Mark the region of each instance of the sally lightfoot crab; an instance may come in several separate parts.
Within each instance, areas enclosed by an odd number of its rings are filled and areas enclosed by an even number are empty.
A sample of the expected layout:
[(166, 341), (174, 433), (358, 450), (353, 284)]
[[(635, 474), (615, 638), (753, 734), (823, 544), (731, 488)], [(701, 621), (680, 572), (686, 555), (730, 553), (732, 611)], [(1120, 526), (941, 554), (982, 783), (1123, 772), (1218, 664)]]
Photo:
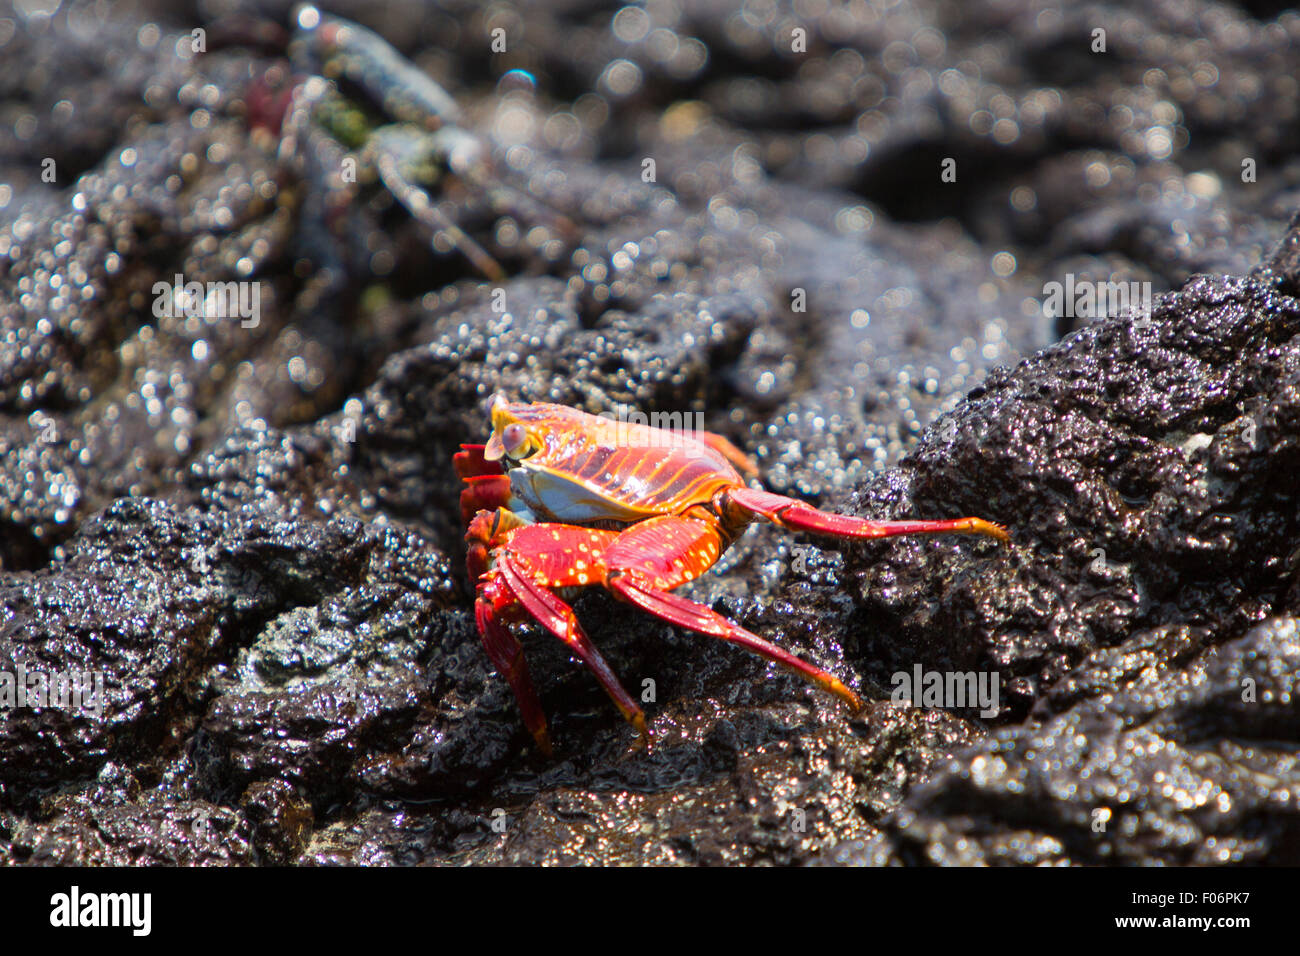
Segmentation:
[(767, 521), (787, 529), (847, 538), (870, 539), (921, 533), (974, 533), (1007, 540), (1005, 528), (973, 516), (947, 520), (875, 521), (821, 511), (799, 500), (747, 487), (741, 475), (756, 475), (756, 468), (744, 453), (718, 434), (664, 429), (611, 420), (559, 405), (510, 403), (498, 395), (491, 406), (492, 433), (486, 445), (464, 445), (453, 461), (466, 486), (460, 499), (467, 524), (468, 570), (477, 587), (475, 613), (482, 642), (494, 665), (514, 690), (524, 721), (543, 753), (552, 753), (547, 724), (512, 626), (532, 619), (548, 630), (590, 669), (624, 716), (649, 745), (645, 715), (589, 639), (561, 594), (573, 588), (600, 585), (621, 599), (673, 624), (740, 645), (793, 671), (858, 711), (861, 699), (840, 680), (696, 602), (670, 592), (708, 570), (752, 521)]

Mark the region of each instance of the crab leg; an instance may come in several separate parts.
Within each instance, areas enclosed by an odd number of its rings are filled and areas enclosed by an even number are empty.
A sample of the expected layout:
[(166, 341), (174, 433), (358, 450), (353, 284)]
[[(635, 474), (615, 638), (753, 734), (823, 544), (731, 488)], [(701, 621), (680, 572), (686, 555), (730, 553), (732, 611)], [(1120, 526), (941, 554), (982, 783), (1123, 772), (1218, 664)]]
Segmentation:
[(695, 518), (666, 516), (649, 519), (621, 533), (556, 524), (521, 525), (512, 513), (502, 510), (477, 514), (470, 527), (471, 572), (476, 552), (484, 551), (480, 559), (486, 566), (486, 548), (490, 542), (493, 565), (481, 578), (475, 614), (486, 650), (517, 696), (523, 720), (544, 752), (551, 752), (546, 724), (516, 641), (503, 624), (521, 609), (563, 642), (589, 668), (628, 721), (649, 746), (650, 739), (643, 712), (622, 685), (582, 629), (570, 607), (549, 589), (602, 584), (616, 596), (676, 625), (734, 643), (787, 668), (845, 701), (855, 711), (862, 707), (859, 697), (838, 679), (723, 617), (705, 606), (666, 592), (706, 572), (722, 551), (722, 536), (713, 524)]
[(411, 143), (412, 133), (396, 126), (388, 126), (373, 131), (371, 147), (376, 168), (384, 184), (411, 214), (415, 218), (435, 233), (444, 232), (455, 247), (488, 279), (499, 282), (505, 279), (505, 271), (487, 252), (434, 204), (426, 191), (416, 184), (403, 168), (398, 155), (399, 150), (405, 151), (400, 157), (412, 161), (411, 151), (420, 147)]
[(940, 520), (877, 521), (822, 511), (796, 499), (754, 489), (737, 487), (727, 490), (724, 514), (738, 509), (788, 529), (856, 539), (870, 539), (922, 533), (964, 533), (988, 535), (1002, 541), (1010, 540), (1007, 531), (1002, 526), (974, 517)]
[(714, 564), (723, 549), (722, 537), (713, 523), (688, 517), (662, 516), (646, 520), (621, 534), (605, 552), (605, 586), (619, 597), (670, 623), (736, 644), (785, 667), (846, 702), (855, 712), (863, 706), (857, 695), (835, 677), (754, 634), (703, 605), (666, 592), (696, 577)]
[(513, 557), (506, 557), (497, 566), (515, 596), (529, 614), (566, 645), (595, 676), (625, 718), (636, 730), (649, 749), (650, 737), (643, 711), (622, 685), (610, 667), (582, 629), (571, 608), (552, 592), (538, 585), (516, 566)]
[(460, 122), (460, 111), (453, 97), (427, 74), (405, 59), (380, 35), (358, 24), (303, 6), (296, 15), (297, 27), (293, 57), (299, 69), (314, 72), (318, 70), (330, 76), (341, 76), (360, 87), (387, 113), (400, 120), (433, 129)]
[(514, 605), (514, 595), (496, 581), (490, 581), (481, 587), (475, 607), (475, 615), (482, 644), (498, 673), (504, 677), (514, 693), (524, 724), (532, 734), (539, 748), (545, 755), (550, 756), (553, 752), (548, 733), (545, 715), (531, 680), (521, 644), (502, 621)]
[[(475, 613), (482, 639), (499, 672), (512, 684), (526, 725), (546, 753), (550, 747), (545, 720), (520, 655), (511, 654), (519, 645), (503, 624), (518, 607), (566, 644), (579, 660), (592, 672), (623, 715), (649, 747), (650, 738), (643, 711), (626, 690), (580, 626), (570, 607), (547, 588), (598, 583), (601, 552), (618, 533), (556, 524), (534, 524), (505, 528), (518, 518), (502, 510), (494, 514), (482, 511), (471, 524), (471, 548), (488, 536), (492, 541), (493, 566), (481, 579)], [(502, 633), (513, 643), (507, 651)]]

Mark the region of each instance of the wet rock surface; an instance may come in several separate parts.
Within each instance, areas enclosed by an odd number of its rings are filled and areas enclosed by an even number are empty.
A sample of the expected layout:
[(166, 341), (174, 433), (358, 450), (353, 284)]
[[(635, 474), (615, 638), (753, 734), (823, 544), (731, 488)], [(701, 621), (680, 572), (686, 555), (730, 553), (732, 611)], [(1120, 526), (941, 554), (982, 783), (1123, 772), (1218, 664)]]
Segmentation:
[[(193, 6), (62, 3), (51, 19), (25, 9), (0, 16), (0, 672), (102, 673), (98, 707), (0, 706), (0, 861), (12, 864), (1061, 863), (1298, 863), (1296, 721), (1300, 560), (1295, 476), (1300, 469), (1300, 247), (1295, 130), (1299, 20), (1205, 4), (840, 7), (615, 6), (337, 5), (449, 88), (492, 153), (495, 190), (442, 182), (432, 194), (508, 275), (490, 282), (444, 237), (436, 239), (372, 176), (349, 186), (330, 174), (346, 147), (316, 128), (287, 150), (289, 6), (216, 1)], [(536, 630), (524, 642), (558, 747), (553, 761), (537, 754), (475, 634), (451, 454), (485, 435), (489, 395), (694, 413), (756, 456), (769, 488), (869, 518), (984, 516), (1012, 527), (1010, 546), (947, 537), (846, 545), (753, 528), (689, 594), (846, 679), (868, 702), (857, 716), (738, 649), (669, 627), (593, 592), (574, 608), (625, 686), (645, 690), (656, 750), (645, 755), (591, 676)], [(1088, 279), (1153, 282), (1153, 313), (1074, 318), (1043, 309), (1044, 283)], [(896, 675), (916, 669), (997, 675), (999, 707), (910, 707), (893, 701)], [(206, 312), (158, 315), (156, 283), (257, 281), (257, 319)]]
[[(1290, 283), (1263, 269), (1249, 279), (1195, 279), (1156, 309), (1150, 330), (1115, 321), (1075, 335), (1013, 370), (997, 370), (967, 399), (954, 446), (924, 442), (887, 482), (872, 484), (858, 502), (865, 511), (923, 510), (926, 502), (970, 494), (948, 469), (954, 458), (1006, 479), (1005, 492), (981, 488), (1035, 523), (1003, 560), (976, 577), (935, 566), (940, 552), (914, 549), (867, 562), (847, 561), (865, 622), (883, 618), (890, 638), (863, 645), (882, 671), (898, 670), (919, 657), (942, 669), (996, 668), (1007, 691), (1006, 716), (1026, 716), (964, 751), (913, 793), (881, 835), (830, 857), (844, 861), (1261, 863), (1290, 859), (1295, 847), (1296, 570), (1296, 359), (1297, 301), (1283, 291)], [(1017, 460), (990, 461), (1016, 434)], [(1159, 366), (1140, 360), (1155, 353), (1170, 360)]]

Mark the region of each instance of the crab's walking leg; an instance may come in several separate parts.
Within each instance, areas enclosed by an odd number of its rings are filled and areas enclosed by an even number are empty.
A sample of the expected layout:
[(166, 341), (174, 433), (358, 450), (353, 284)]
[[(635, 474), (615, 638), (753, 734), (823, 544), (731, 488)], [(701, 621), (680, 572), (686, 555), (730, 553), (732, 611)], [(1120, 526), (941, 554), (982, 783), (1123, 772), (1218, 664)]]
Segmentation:
[(478, 581), (475, 614), (481, 641), (496, 669), (512, 688), (524, 722), (542, 751), (549, 756), (552, 752), (545, 716), (531, 680), (521, 644), (510, 631), (508, 624), (520, 618), (515, 595), (499, 575), (488, 570), (489, 551), (503, 546), (517, 530), (525, 526), (517, 516), (503, 508), (495, 511), (481, 511), (471, 520), (466, 534), (468, 570), (472, 581)]
[(496, 581), (489, 581), (480, 587), (475, 607), (475, 614), (481, 641), (496, 670), (504, 677), (514, 693), (524, 724), (532, 734), (540, 750), (549, 757), (553, 753), (544, 712), (533, 686), (521, 645), (502, 620), (509, 615), (515, 603), (513, 593)]
[(787, 529), (849, 538), (870, 539), (924, 533), (963, 533), (988, 535), (1002, 541), (1010, 540), (1007, 531), (1001, 526), (980, 518), (970, 517), (942, 520), (876, 521), (821, 511), (801, 501), (775, 494), (748, 488), (732, 488), (725, 493), (724, 513), (739, 510), (752, 516), (760, 517)]
[(305, 72), (319, 72), (331, 76), (342, 76), (365, 91), (373, 101), (398, 120), (431, 129), (460, 122), (460, 110), (453, 97), (426, 73), (408, 61), (378, 34), (359, 24), (319, 12), (309, 7), (300, 7), (295, 15), (297, 44), (291, 52), (297, 68)]
[[(624, 717), (636, 730), (649, 750), (650, 737), (643, 711), (620, 683), (617, 677), (582, 629), (571, 608), (551, 591), (533, 581), (527, 572), (517, 567), (513, 557), (506, 557), (496, 565), (517, 599), (528, 613), (565, 644), (595, 676)], [(565, 528), (566, 532), (580, 530)], [(533, 527), (545, 528), (545, 524)]]
[(502, 281), (505, 277), (504, 269), (476, 242), (434, 205), (426, 191), (416, 184), (403, 168), (402, 159), (411, 161), (414, 153), (422, 147), (411, 139), (419, 134), (394, 125), (373, 130), (371, 148), (375, 166), (381, 179), (390, 191), (414, 217), (435, 233), (441, 231), (484, 276), (493, 281)]
[[(502, 511), (495, 515), (484, 512), (474, 518), (471, 535), (491, 535), (493, 564), (480, 585), (476, 613), (484, 643), (497, 638), (494, 628), (505, 631), (498, 618), (511, 614), (516, 605), (563, 642), (596, 677), (627, 721), (632, 724), (648, 747), (650, 740), (644, 714), (582, 629), (570, 607), (548, 589), (600, 583), (602, 570), (601, 553), (618, 535), (614, 532), (555, 524), (533, 524), (502, 531), (501, 525), (510, 523), (511, 513)], [(525, 722), (540, 744), (547, 738), (544, 719), (525, 673), (522, 690), (494, 656), (494, 662), (516, 691)]]
[(723, 549), (721, 536), (714, 523), (687, 517), (663, 516), (649, 519), (622, 533), (604, 553), (606, 586), (619, 597), (664, 620), (698, 632), (732, 642), (792, 670), (819, 687), (839, 697), (855, 711), (863, 706), (857, 695), (835, 677), (741, 627), (702, 604), (666, 592), (698, 576), (714, 564)]

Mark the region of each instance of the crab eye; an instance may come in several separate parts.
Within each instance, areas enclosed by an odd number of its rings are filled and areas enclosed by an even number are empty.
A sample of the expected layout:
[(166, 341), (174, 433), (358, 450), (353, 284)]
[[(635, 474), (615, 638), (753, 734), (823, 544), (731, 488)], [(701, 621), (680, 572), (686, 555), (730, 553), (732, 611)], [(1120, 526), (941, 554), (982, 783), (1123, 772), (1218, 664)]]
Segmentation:
[(519, 458), (527, 443), (527, 432), (523, 425), (516, 423), (512, 423), (504, 428), (501, 434), (502, 443), (507, 455), (513, 458)]

